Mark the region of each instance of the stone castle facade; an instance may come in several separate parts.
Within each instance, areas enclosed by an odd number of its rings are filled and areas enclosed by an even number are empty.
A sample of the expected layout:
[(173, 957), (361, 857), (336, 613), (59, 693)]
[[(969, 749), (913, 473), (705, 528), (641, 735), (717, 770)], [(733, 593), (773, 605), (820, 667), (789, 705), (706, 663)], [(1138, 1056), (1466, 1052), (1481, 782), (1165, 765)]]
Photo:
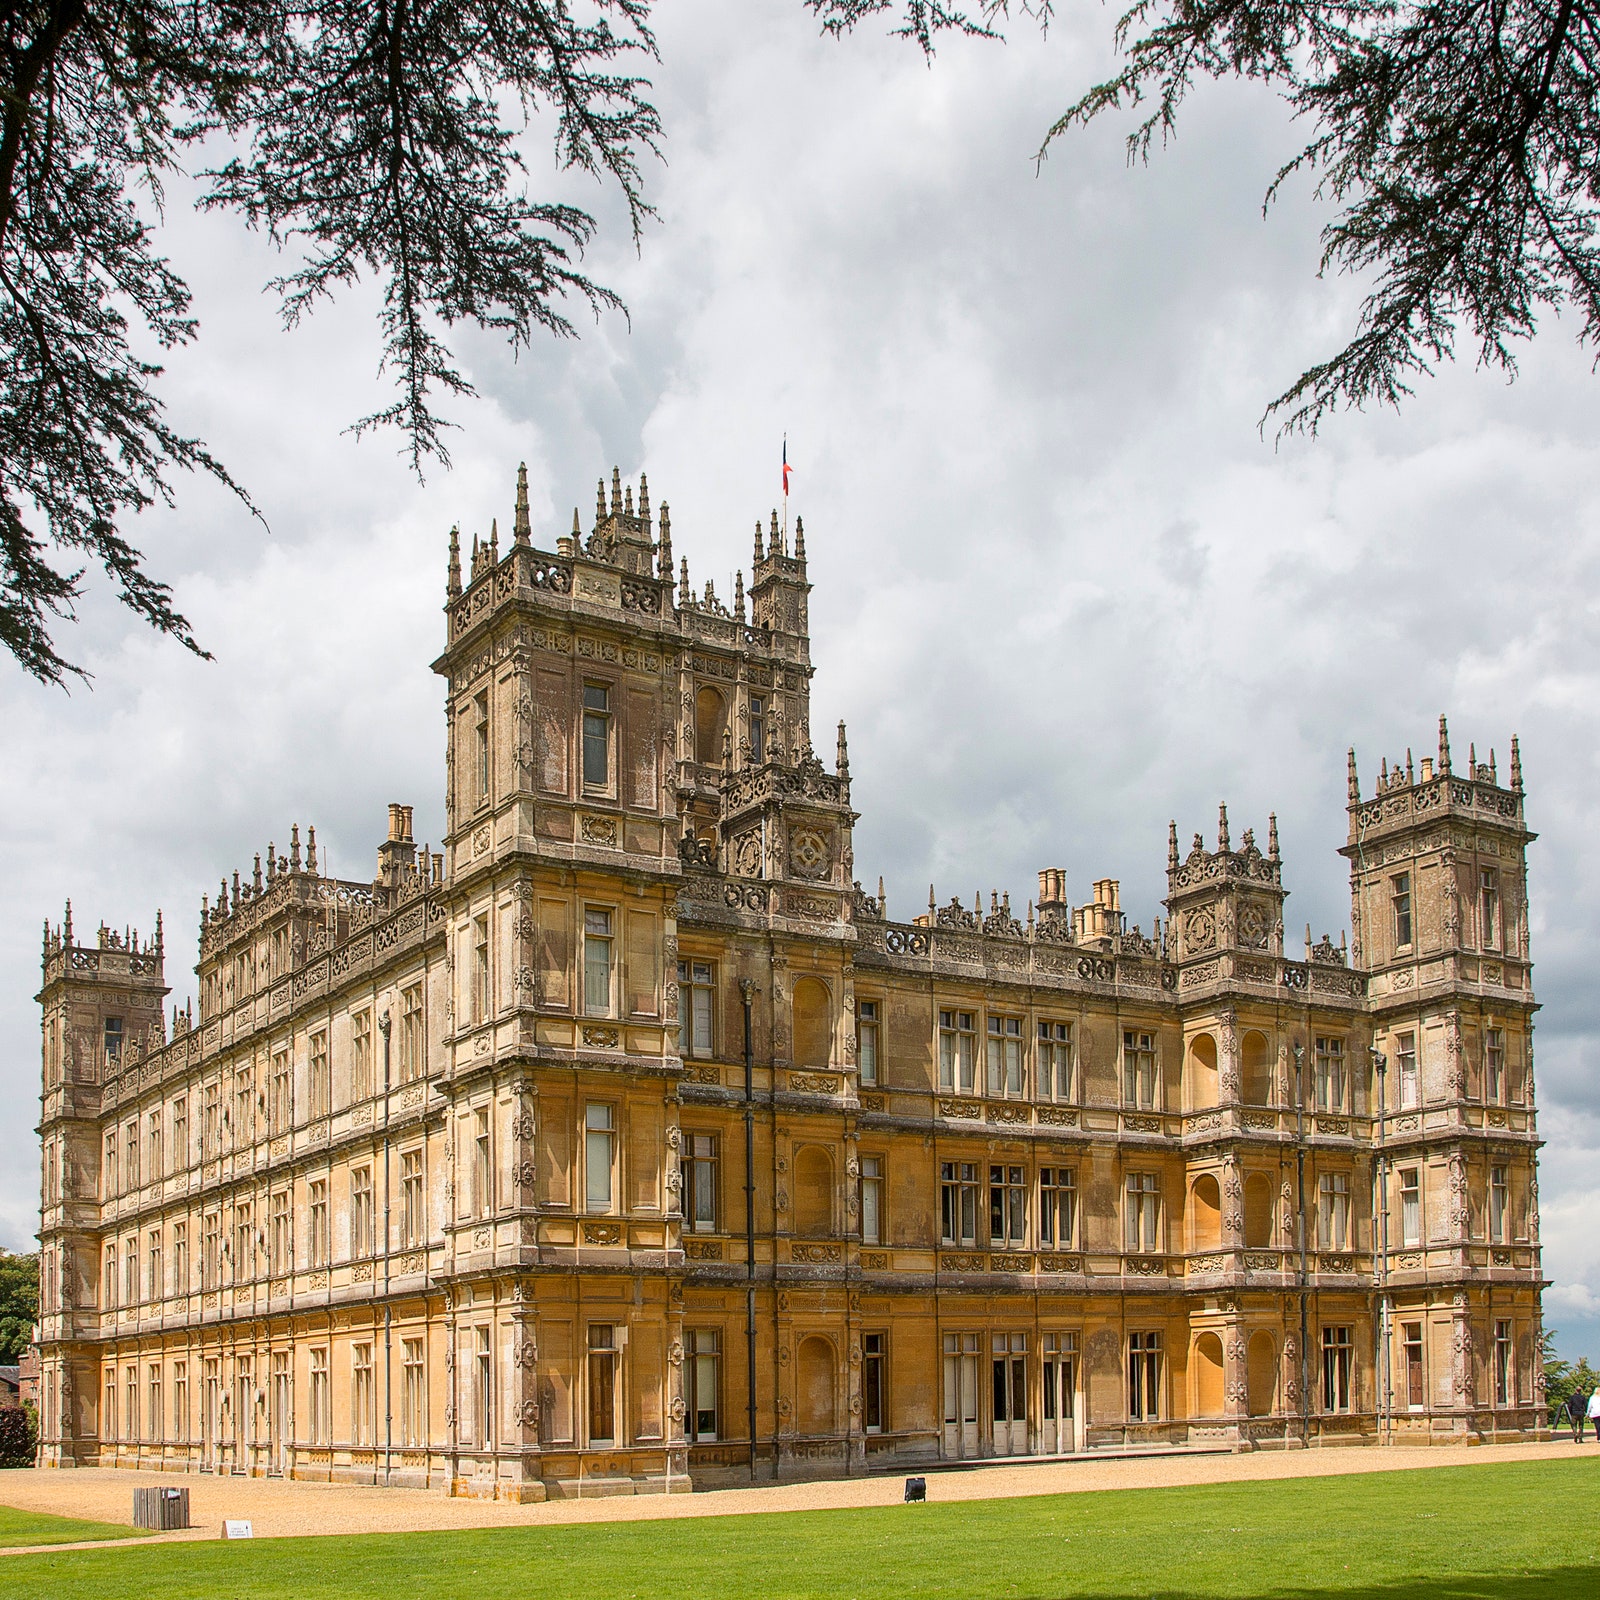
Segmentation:
[(853, 880), (853, 796), (843, 725), (830, 764), (812, 749), (805, 532), (757, 528), (751, 586), (725, 605), (674, 573), (669, 512), (612, 477), (590, 530), (535, 549), (521, 477), (511, 543), (475, 542), (466, 574), (452, 535), (446, 617), (447, 831), (439, 854), (414, 843), (409, 808), (393, 806), (372, 882), (332, 879), (296, 831), (201, 911), (198, 1014), (165, 1014), (164, 941), (46, 927), (43, 966), (41, 1460), (412, 1484), (525, 1499), (1204, 1441), (1253, 1447), (1529, 1437), (1541, 1429), (1540, 1269), (1523, 784), (1515, 740), (1507, 785), (1490, 762), (1454, 766), (1442, 720), (1437, 756), (1386, 768), (1369, 794), (1348, 771), (1352, 941), (1286, 950), (1278, 835), (1168, 845), (1168, 918), (1148, 935), (1125, 924), (1114, 879), (1074, 906), (1062, 871), (1046, 869), (1024, 921), (1004, 897), (900, 918)]

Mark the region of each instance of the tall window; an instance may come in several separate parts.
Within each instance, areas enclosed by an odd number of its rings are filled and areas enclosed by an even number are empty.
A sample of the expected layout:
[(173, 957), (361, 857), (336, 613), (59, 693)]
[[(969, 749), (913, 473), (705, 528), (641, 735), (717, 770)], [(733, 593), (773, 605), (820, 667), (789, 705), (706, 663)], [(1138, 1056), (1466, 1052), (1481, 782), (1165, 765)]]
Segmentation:
[(125, 1305), (135, 1305), (139, 1298), (139, 1266), (138, 1241), (136, 1236), (129, 1236), (125, 1242), (123, 1252), (123, 1296)]
[(117, 1245), (113, 1242), (105, 1244), (101, 1302), (103, 1309), (115, 1309), (117, 1305)]
[(990, 1190), (990, 1206), (989, 1229), (991, 1245), (1004, 1248), (1022, 1246), (1026, 1241), (1026, 1209), (1027, 1189), (1024, 1166), (993, 1164), (989, 1168)]
[(1401, 1226), (1402, 1244), (1408, 1247), (1420, 1246), (1421, 1235), (1420, 1168), (1411, 1168), (1400, 1171)]
[(715, 1232), (717, 1227), (718, 1149), (716, 1136), (690, 1133), (685, 1142), (684, 1175), (686, 1179), (686, 1206), (692, 1232)]
[(1487, 1101), (1492, 1104), (1504, 1104), (1506, 1090), (1504, 1032), (1499, 1028), (1492, 1027), (1485, 1030), (1485, 1089)]
[(104, 1135), (104, 1156), (102, 1166), (101, 1194), (103, 1199), (109, 1199), (119, 1192), (118, 1188), (117, 1135), (113, 1129)]
[(1494, 1327), (1494, 1347), (1493, 1351), (1495, 1402), (1497, 1407), (1510, 1406), (1515, 1400), (1512, 1349), (1512, 1324), (1510, 1320), (1496, 1320)]
[(477, 1437), (480, 1445), (486, 1447), (492, 1445), (494, 1436), (491, 1334), (489, 1327), (480, 1326), (475, 1329), (473, 1380)]
[(149, 1232), (147, 1236), (147, 1298), (152, 1301), (158, 1301), (163, 1298), (162, 1259), (162, 1235), (158, 1228)]
[(584, 1013), (593, 1016), (608, 1016), (612, 1013), (613, 941), (613, 913), (605, 908), (586, 907), (584, 913)]
[(608, 687), (596, 684), (585, 684), (583, 690), (583, 783), (586, 788), (603, 789), (608, 787), (610, 778), (609, 767), (610, 729), (611, 720)]
[(372, 1014), (369, 1007), (355, 1013), (352, 1018), (351, 1096), (352, 1102), (358, 1102), (370, 1097), (373, 1091)]
[(1339, 1112), (1347, 1110), (1347, 1080), (1344, 1041), (1341, 1037), (1319, 1037), (1315, 1040), (1317, 1108), (1322, 1111)]
[(375, 1440), (375, 1391), (373, 1361), (373, 1344), (359, 1343), (352, 1348), (351, 1389), (353, 1442), (357, 1445), (371, 1445)]
[(1351, 1330), (1348, 1325), (1322, 1328), (1322, 1409), (1326, 1412), (1348, 1412), (1352, 1406), (1352, 1353)]
[(311, 1033), (309, 1045), (308, 1087), (309, 1117), (315, 1119), (327, 1117), (331, 1106), (331, 1082), (327, 1030)]
[(1481, 949), (1490, 950), (1496, 949), (1500, 943), (1499, 929), (1500, 925), (1499, 908), (1498, 875), (1493, 869), (1481, 869), (1479, 884), (1479, 912)]
[(1319, 1181), (1319, 1235), (1323, 1250), (1342, 1251), (1349, 1248), (1350, 1197), (1348, 1175), (1341, 1173), (1323, 1173)]
[(104, 1372), (104, 1399), (102, 1408), (101, 1427), (102, 1437), (108, 1441), (113, 1441), (117, 1438), (116, 1425), (116, 1375), (114, 1367), (107, 1367)]
[(402, 1418), (403, 1444), (414, 1447), (426, 1444), (426, 1396), (424, 1342), (421, 1338), (407, 1338), (402, 1341)]
[(879, 1046), (880, 1002), (871, 1000), (862, 1000), (857, 1003), (857, 1054), (859, 1081), (864, 1086), (876, 1085), (879, 1080)]
[(187, 1097), (179, 1097), (173, 1102), (172, 1123), (172, 1157), (174, 1171), (182, 1171), (187, 1167), (189, 1159)]
[(886, 1423), (887, 1401), (887, 1334), (878, 1332), (862, 1334), (863, 1365), (862, 1370), (863, 1423), (866, 1433), (881, 1433)]
[(587, 1209), (592, 1212), (605, 1212), (612, 1209), (614, 1149), (614, 1108), (607, 1104), (588, 1104), (585, 1109), (585, 1189)]
[(1500, 1165), (1490, 1167), (1488, 1222), (1490, 1242), (1503, 1244), (1507, 1241), (1509, 1202), (1508, 1168)]
[(173, 1223), (173, 1269), (172, 1290), (175, 1295), (185, 1295), (190, 1289), (190, 1269), (187, 1224), (184, 1220)]
[(186, 1361), (180, 1360), (173, 1363), (172, 1399), (173, 1403), (173, 1439), (178, 1442), (187, 1442), (189, 1437), (189, 1405)]
[(244, 1149), (254, 1142), (256, 1101), (253, 1068), (247, 1066), (240, 1069), (235, 1075), (233, 1126), (233, 1140), (235, 1149)]
[(1411, 877), (1409, 873), (1400, 873), (1391, 877), (1391, 898), (1395, 945), (1397, 949), (1407, 949), (1413, 944), (1413, 917), (1412, 910)]
[(402, 1083), (412, 1082), (423, 1076), (425, 1061), (423, 1025), (423, 986), (419, 982), (402, 989), (399, 1049), (399, 1076)]
[(940, 1024), (939, 1049), (940, 1053), (939, 1084), (941, 1088), (970, 1092), (975, 1086), (976, 1033), (975, 1014), (970, 1012), (941, 1010), (939, 1014)]
[(353, 1169), (351, 1176), (350, 1248), (352, 1257), (358, 1258), (372, 1254), (374, 1250), (374, 1205), (372, 1168), (364, 1165)]
[(104, 1024), (104, 1044), (105, 1054), (108, 1065), (115, 1067), (119, 1065), (121, 1060), (124, 1031), (123, 1019), (119, 1017), (106, 1017)]
[(491, 975), (489, 937), (489, 921), (487, 915), (474, 918), (472, 926), (472, 1014), (474, 1023), (484, 1023), (491, 1016)]
[(1159, 1419), (1161, 1411), (1161, 1335), (1159, 1331), (1130, 1332), (1128, 1350), (1129, 1418), (1133, 1421), (1154, 1421)]
[(234, 1210), (233, 1277), (235, 1284), (252, 1280), (255, 1275), (256, 1241), (252, 1206), (246, 1203), (236, 1203)]
[(686, 1435), (690, 1441), (715, 1441), (719, 1435), (719, 1391), (720, 1343), (718, 1331), (711, 1329), (698, 1329), (685, 1331), (686, 1359), (684, 1368), (686, 1384)]
[(204, 1213), (202, 1221), (202, 1288), (216, 1288), (220, 1280), (221, 1217), (218, 1210)]
[(1394, 1037), (1400, 1088), (1400, 1104), (1402, 1108), (1414, 1108), (1420, 1104), (1420, 1085), (1414, 1032), (1403, 1032)]
[(139, 1413), (138, 1368), (129, 1364), (125, 1369), (125, 1403), (124, 1436), (130, 1441), (137, 1441), (139, 1437)]
[(281, 1275), (293, 1270), (293, 1221), (290, 1192), (285, 1189), (272, 1194), (270, 1202), (270, 1270), (273, 1275)]
[(1022, 1019), (990, 1016), (987, 1025), (987, 1084), (990, 1095), (1020, 1096), (1023, 1092), (1022, 1051)]
[(1125, 1225), (1125, 1247), (1131, 1253), (1152, 1253), (1159, 1249), (1159, 1179), (1155, 1173), (1132, 1173), (1126, 1179)]
[[(714, 1054), (713, 1012), (714, 971), (710, 963), (696, 961), (679, 961), (678, 968), (680, 995), (679, 1024), (679, 1055), (708, 1057)], [(606, 981), (604, 1007), (609, 1005), (609, 975)]]
[(1045, 1167), (1040, 1169), (1040, 1245), (1070, 1250), (1076, 1237), (1076, 1199), (1075, 1168)]
[(147, 1119), (147, 1169), (150, 1182), (157, 1182), (161, 1179), (163, 1171), (162, 1152), (162, 1125), (161, 1112), (156, 1110), (149, 1113)]
[(328, 1265), (330, 1256), (328, 1185), (324, 1178), (310, 1181), (308, 1189), (309, 1266), (322, 1267)]
[(323, 1444), (329, 1441), (331, 1427), (328, 1376), (328, 1350), (324, 1346), (309, 1350), (309, 1417), (310, 1437), (312, 1444)]
[(125, 1174), (124, 1188), (128, 1191), (136, 1190), (141, 1183), (140, 1168), (139, 1129), (137, 1119), (132, 1119), (126, 1125), (123, 1149), (124, 1154)]
[(402, 1152), (400, 1164), (402, 1247), (413, 1247), (423, 1244), (425, 1237), (425, 1214), (423, 1188), (422, 1154), (419, 1150)]
[(493, 1174), (490, 1137), (490, 1111), (486, 1108), (479, 1108), (473, 1114), (473, 1138), (471, 1180), (471, 1200), (473, 1215), (480, 1217), (489, 1216), (493, 1209)]
[(280, 1134), (287, 1131), (290, 1125), (292, 1098), (292, 1083), (289, 1052), (285, 1049), (277, 1052), (272, 1056), (269, 1096), (270, 1129), (273, 1134)]
[(1128, 1106), (1143, 1109), (1155, 1108), (1156, 1102), (1156, 1064), (1153, 1036), (1147, 1032), (1124, 1031), (1123, 1050), (1123, 1075), (1124, 1103)]
[(749, 739), (752, 761), (756, 764), (761, 764), (766, 760), (766, 704), (764, 698), (759, 696), (752, 696), (749, 700)]
[(615, 1437), (615, 1424), (618, 1352), (614, 1324), (595, 1324), (588, 1327), (589, 1440), (591, 1444), (612, 1442)]
[(1422, 1323), (1418, 1322), (1402, 1323), (1402, 1341), (1406, 1402), (1410, 1410), (1422, 1410), (1425, 1405)]
[(484, 692), (474, 698), (473, 709), (474, 792), (477, 804), (482, 805), (487, 803), (490, 797), (490, 749), (488, 695)]
[(1042, 1098), (1069, 1101), (1075, 1098), (1073, 1033), (1071, 1023), (1039, 1022), (1038, 1027), (1037, 1091)]
[(976, 1221), (978, 1197), (977, 1168), (976, 1163), (943, 1162), (941, 1166), (941, 1242), (945, 1244), (970, 1246), (976, 1244)]
[(875, 1245), (882, 1242), (883, 1228), (883, 1208), (884, 1162), (882, 1156), (863, 1156), (860, 1161), (860, 1210), (862, 1243)]

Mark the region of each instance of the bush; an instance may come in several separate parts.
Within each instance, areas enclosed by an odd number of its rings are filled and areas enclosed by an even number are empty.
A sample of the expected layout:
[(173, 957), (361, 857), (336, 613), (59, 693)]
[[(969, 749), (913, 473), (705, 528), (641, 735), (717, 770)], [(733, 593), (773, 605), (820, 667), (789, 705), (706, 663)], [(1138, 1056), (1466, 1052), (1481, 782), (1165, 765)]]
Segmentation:
[(30, 1467), (34, 1464), (37, 1439), (37, 1426), (30, 1407), (9, 1406), (0, 1408), (0, 1468)]

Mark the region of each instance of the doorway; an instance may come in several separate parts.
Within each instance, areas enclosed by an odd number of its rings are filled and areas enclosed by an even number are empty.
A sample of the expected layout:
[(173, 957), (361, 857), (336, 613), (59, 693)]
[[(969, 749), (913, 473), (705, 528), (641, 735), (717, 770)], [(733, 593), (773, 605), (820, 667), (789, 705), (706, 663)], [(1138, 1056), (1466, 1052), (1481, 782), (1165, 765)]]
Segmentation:
[(1027, 1336), (1022, 1333), (996, 1333), (991, 1336), (992, 1418), (992, 1452), (998, 1456), (1024, 1455), (1029, 1452), (1028, 1427), (1028, 1382), (1026, 1348)]
[(1062, 1334), (1047, 1333), (1041, 1336), (1042, 1403), (1039, 1452), (1043, 1454), (1067, 1453), (1076, 1450), (1075, 1396), (1077, 1372), (1077, 1335), (1072, 1333)]
[(944, 1364), (944, 1412), (943, 1451), (946, 1458), (968, 1458), (977, 1456), (980, 1448), (979, 1427), (979, 1334), (946, 1333), (943, 1338)]

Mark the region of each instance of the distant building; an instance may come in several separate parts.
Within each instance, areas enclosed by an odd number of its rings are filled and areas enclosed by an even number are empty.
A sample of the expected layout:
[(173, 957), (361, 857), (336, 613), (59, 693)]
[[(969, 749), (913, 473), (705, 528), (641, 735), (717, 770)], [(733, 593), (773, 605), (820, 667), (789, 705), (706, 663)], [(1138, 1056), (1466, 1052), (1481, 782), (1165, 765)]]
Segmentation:
[(805, 532), (757, 528), (751, 586), (725, 605), (674, 568), (669, 514), (613, 477), (590, 530), (535, 550), (521, 482), (511, 545), (476, 541), (465, 575), (452, 537), (446, 612), (446, 833), (441, 854), (414, 843), (409, 807), (393, 806), (372, 882), (329, 878), (297, 828), (201, 911), (198, 1015), (164, 1024), (164, 940), (47, 927), (43, 957), (42, 1460), (434, 1485), (512, 1498), (686, 1488), (742, 1480), (1201, 1441), (1247, 1446), (1527, 1438), (1541, 1429), (1540, 1266), (1523, 785), (1515, 740), (1506, 785), (1491, 760), (1454, 766), (1442, 719), (1436, 756), (1387, 766), (1365, 796), (1349, 761), (1352, 941), (1287, 951), (1278, 835), (1168, 845), (1166, 923), (1128, 928), (1114, 878), (1077, 906), (1055, 867), (1022, 917), (1002, 896), (899, 916), (853, 881), (853, 796), (843, 726), (828, 767), (812, 751)]

